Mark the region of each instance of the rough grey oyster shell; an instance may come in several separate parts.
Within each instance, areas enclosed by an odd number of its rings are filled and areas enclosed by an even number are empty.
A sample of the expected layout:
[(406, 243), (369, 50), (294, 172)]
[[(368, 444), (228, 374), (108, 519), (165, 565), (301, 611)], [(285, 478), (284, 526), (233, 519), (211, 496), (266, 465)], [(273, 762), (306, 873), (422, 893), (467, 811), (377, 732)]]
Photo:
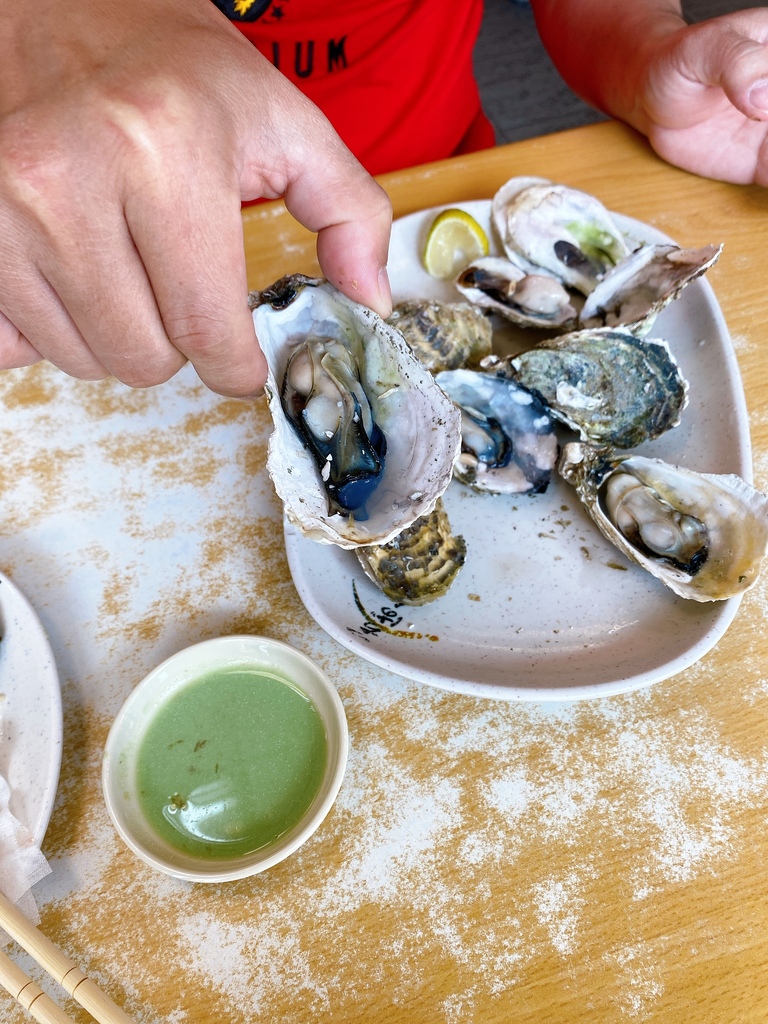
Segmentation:
[[(265, 388), (274, 425), (268, 448), (268, 470), (289, 519), (310, 539), (349, 548), (386, 541), (432, 509), (451, 479), (453, 461), (460, 447), (460, 415), (429, 373), (414, 357), (401, 334), (364, 306), (353, 302), (325, 281), (292, 274), (249, 297), (257, 335), (268, 362), (268, 379)], [(337, 446), (335, 432), (356, 430), (355, 416), (366, 417), (358, 385), (370, 407), (371, 420), (381, 435), (382, 470), (360, 509), (338, 511), (339, 487), (330, 494), (323, 479), (331, 474), (325, 468), (338, 451), (349, 451), (347, 440)], [(290, 419), (281, 400), (287, 368), (295, 352), (306, 351), (311, 350), (290, 390), (303, 393), (308, 408), (303, 411), (300, 400)], [(312, 422), (322, 421), (321, 444), (328, 443), (327, 456), (310, 447), (296, 426), (296, 417)], [(337, 391), (347, 378), (354, 384), (352, 397)], [(335, 358), (339, 345), (350, 355), (350, 361)], [(328, 377), (314, 379), (331, 360)], [(317, 410), (310, 402), (317, 397)]]
[(597, 198), (585, 192), (541, 178), (520, 177), (510, 179), (495, 194), (492, 201), (492, 222), (507, 256), (529, 272), (541, 267), (553, 274), (565, 284), (588, 295), (605, 273), (627, 256), (630, 250), (621, 231), (608, 211)]
[(420, 300), (407, 300), (396, 304), (387, 322), (401, 332), (416, 358), (432, 372), (474, 365), (491, 352), (492, 344), (492, 327), (487, 317), (477, 307), (466, 301), (451, 303), (428, 299)]
[(687, 402), (688, 387), (666, 342), (661, 339), (638, 338), (630, 330), (605, 328), (573, 332), (544, 342), (522, 354), (495, 363), (495, 368), (538, 395), (553, 415), (579, 433), (581, 439), (624, 449), (635, 447), (677, 425)]
[(454, 285), (472, 304), (495, 313), (518, 325), (543, 328), (563, 327), (576, 321), (577, 314), (568, 292), (554, 276), (543, 272), (527, 272), (505, 257), (487, 256), (473, 261), (458, 276)]
[(550, 415), (538, 398), (512, 380), (490, 373), (465, 369), (436, 374), (437, 382), (462, 411), (462, 436), (461, 451), (455, 460), (454, 473), (456, 479), (476, 490), (499, 494), (540, 493), (546, 489), (556, 462), (559, 449)]
[(397, 602), (417, 606), (436, 600), (450, 588), (465, 561), (466, 545), (463, 536), (453, 535), (443, 501), (439, 499), (433, 511), (417, 520), (386, 544), (356, 548), (356, 555), (366, 575), (386, 596)]
[(634, 455), (617, 457), (609, 450), (576, 443), (565, 445), (557, 468), (565, 480), (574, 485), (581, 501), (604, 536), (626, 555), (683, 598), (704, 602), (727, 599), (743, 593), (755, 583), (768, 548), (768, 498), (737, 476), (698, 473), (651, 458)]
[(656, 317), (667, 304), (677, 298), (685, 286), (702, 275), (718, 261), (723, 245), (709, 245), (696, 249), (690, 248), (684, 249), (672, 244), (642, 245), (607, 273), (587, 297), (579, 314), (579, 321), (584, 327), (617, 326), (630, 326), (635, 333), (648, 331)]

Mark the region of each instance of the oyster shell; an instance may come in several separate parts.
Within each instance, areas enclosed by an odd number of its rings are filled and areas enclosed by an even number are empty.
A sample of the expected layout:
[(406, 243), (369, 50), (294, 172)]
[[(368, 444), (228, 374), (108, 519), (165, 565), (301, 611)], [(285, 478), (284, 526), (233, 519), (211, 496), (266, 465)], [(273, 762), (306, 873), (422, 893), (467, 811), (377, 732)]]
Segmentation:
[(660, 339), (641, 339), (628, 330), (603, 328), (573, 332), (544, 342), (534, 348), (495, 365), (496, 369), (538, 395), (553, 415), (579, 433), (582, 439), (625, 449), (654, 438), (678, 424), (687, 400), (688, 387), (666, 342)]
[(507, 258), (489, 256), (473, 261), (459, 275), (455, 283), (458, 290), (472, 303), (481, 308), (494, 312), (519, 325), (544, 328), (561, 327), (576, 320), (577, 314), (571, 303), (569, 293), (553, 275), (542, 273), (528, 273)]
[(622, 233), (607, 210), (597, 198), (585, 192), (543, 179), (523, 177), (510, 179), (495, 194), (492, 201), (492, 221), (507, 256), (529, 272), (541, 267), (552, 273), (565, 284), (585, 294), (589, 294), (604, 274), (628, 255), (630, 251)]
[[(420, 516), (429, 513), (451, 479), (452, 464), (460, 445), (460, 415), (429, 373), (413, 356), (401, 335), (369, 309), (351, 301), (325, 281), (292, 274), (249, 298), (257, 335), (268, 362), (268, 379), (265, 388), (274, 425), (268, 448), (268, 470), (289, 519), (309, 538), (347, 548), (386, 542)], [(330, 468), (336, 458), (350, 458), (350, 479), (358, 471), (356, 440), (362, 423), (370, 447), (359, 456), (366, 465), (363, 504), (353, 509), (354, 497), (346, 501), (345, 479)], [(293, 356), (297, 353), (299, 372), (287, 374)], [(306, 429), (316, 434), (316, 445), (307, 445)], [(334, 477), (333, 489), (325, 486)]]
[(539, 493), (546, 489), (556, 462), (559, 449), (551, 417), (540, 401), (527, 390), (509, 379), (480, 371), (460, 369), (436, 374), (436, 381), (461, 410), (462, 430), (461, 451), (454, 464), (454, 476), (461, 482), (479, 491), (501, 494)]
[(416, 357), (433, 373), (477, 363), (492, 351), (492, 327), (487, 317), (475, 306), (468, 302), (450, 303), (425, 299), (421, 300), (408, 300), (397, 304), (387, 322), (401, 332)]
[(667, 304), (678, 297), (685, 286), (706, 272), (719, 259), (723, 246), (708, 245), (697, 249), (685, 249), (668, 244), (642, 246), (623, 260), (607, 273), (587, 297), (578, 317), (583, 327), (616, 326), (631, 326), (635, 332), (648, 330), (656, 317)]
[(449, 589), (465, 561), (466, 545), (463, 537), (452, 535), (449, 519), (442, 500), (439, 498), (434, 510), (426, 516), (421, 517), (386, 544), (356, 548), (356, 555), (367, 577), (387, 596), (395, 601), (410, 605), (422, 605), (440, 597)]
[(741, 594), (755, 583), (768, 547), (768, 498), (735, 475), (701, 474), (654, 459), (639, 456), (615, 457), (608, 451), (577, 443), (565, 444), (558, 467), (563, 478), (574, 485), (582, 502), (604, 536), (623, 552), (683, 598), (704, 602), (722, 600)]

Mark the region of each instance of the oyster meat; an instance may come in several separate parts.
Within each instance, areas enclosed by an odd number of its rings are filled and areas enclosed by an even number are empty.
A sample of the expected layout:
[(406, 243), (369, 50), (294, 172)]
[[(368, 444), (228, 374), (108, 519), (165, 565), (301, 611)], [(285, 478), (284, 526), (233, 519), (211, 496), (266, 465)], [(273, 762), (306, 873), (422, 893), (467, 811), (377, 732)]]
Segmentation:
[(687, 400), (688, 387), (666, 342), (661, 339), (639, 338), (629, 330), (605, 328), (573, 332), (544, 342), (522, 354), (495, 363), (496, 369), (538, 395), (553, 415), (579, 433), (581, 439), (625, 449), (654, 438), (678, 424)]
[(356, 512), (361, 519), (366, 518), (365, 505), (382, 478), (386, 455), (386, 440), (373, 415), (371, 404), (360, 378), (357, 362), (347, 346), (337, 339), (310, 335), (292, 351), (287, 363), (280, 397), (283, 410), (316, 461), (329, 498), (329, 509), (338, 513)]
[(578, 317), (583, 327), (616, 326), (631, 326), (635, 332), (648, 332), (655, 318), (668, 303), (677, 298), (685, 286), (702, 275), (717, 262), (724, 246), (709, 245), (696, 249), (685, 249), (669, 244), (641, 246), (607, 273), (587, 297)]
[(249, 298), (257, 335), (268, 362), (268, 380), (265, 388), (274, 425), (268, 448), (268, 470), (289, 519), (309, 538), (347, 548), (387, 541), (418, 518), (430, 512), (451, 479), (453, 461), (460, 447), (460, 414), (409, 349), (402, 336), (368, 308), (351, 301), (325, 281), (292, 274)]
[(436, 374), (436, 380), (461, 411), (462, 432), (461, 449), (454, 464), (454, 476), (461, 482), (479, 491), (501, 494), (541, 493), (548, 485), (559, 451), (552, 420), (547, 410), (533, 394), (511, 380), (486, 372), (460, 369)]
[(755, 583), (768, 547), (768, 498), (737, 476), (698, 473), (651, 458), (634, 456), (615, 457), (610, 451), (574, 442), (565, 445), (557, 468), (565, 480), (574, 485), (580, 499), (604, 536), (626, 555), (683, 598), (703, 602), (722, 600), (741, 594)]
[(442, 500), (438, 499), (436, 506), (428, 515), (421, 517), (386, 544), (356, 548), (356, 555), (367, 577), (391, 600), (410, 605), (422, 605), (440, 597), (449, 589), (465, 561), (466, 544), (462, 536), (452, 534), (449, 519)]
[(416, 357), (433, 373), (445, 370), (474, 365), (491, 352), (492, 344), (492, 326), (481, 310), (469, 302), (459, 302), (451, 303), (425, 299), (421, 300), (409, 300), (396, 304), (387, 322), (401, 332)]
[(630, 250), (622, 233), (607, 210), (597, 198), (585, 192), (543, 179), (524, 177), (510, 179), (495, 194), (492, 201), (492, 221), (507, 257), (527, 271), (534, 272), (539, 268), (553, 274), (564, 284), (588, 295), (605, 273), (627, 256)]
[(576, 320), (577, 314), (568, 292), (554, 276), (543, 272), (526, 272), (507, 258), (489, 256), (473, 261), (459, 275), (455, 283), (458, 290), (472, 303), (479, 307), (498, 314), (519, 325), (544, 328), (561, 327)]

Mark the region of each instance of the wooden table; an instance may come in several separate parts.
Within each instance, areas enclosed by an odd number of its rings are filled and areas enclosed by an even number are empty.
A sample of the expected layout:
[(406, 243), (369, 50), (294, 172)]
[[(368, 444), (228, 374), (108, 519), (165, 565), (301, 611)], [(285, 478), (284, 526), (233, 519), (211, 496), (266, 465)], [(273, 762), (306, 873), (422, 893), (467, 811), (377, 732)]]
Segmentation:
[[(59, 665), (65, 709), (64, 757), (57, 801), (43, 847), (54, 872), (35, 888), (44, 930), (141, 1022), (216, 1022), (482, 1024), (753, 1023), (768, 1021), (768, 638), (765, 625), (768, 578), (747, 595), (733, 624), (714, 650), (686, 672), (648, 689), (596, 701), (540, 705), (475, 699), (403, 680), (348, 653), (314, 624), (293, 588), (283, 548), (278, 504), (265, 473), (266, 410), (213, 396), (187, 371), (163, 388), (133, 393), (111, 382), (85, 385), (42, 366), (0, 377), (3, 412), (1, 568), (24, 590), (44, 621)], [(122, 844), (109, 823), (100, 790), (101, 752), (111, 721), (134, 684), (157, 662), (188, 643), (229, 632), (265, 633), (293, 643), (317, 659), (338, 685), (350, 724), (351, 756), (341, 795), (324, 825), (298, 853), (259, 877), (213, 887), (180, 883), (146, 869)], [(586, 189), (612, 208), (656, 226), (685, 245), (724, 241), (725, 253), (710, 277), (735, 343), (751, 417), (756, 485), (768, 488), (766, 239), (768, 191), (702, 180), (664, 165), (630, 130), (609, 122), (384, 177), (397, 216), (430, 205), (487, 197), (513, 174), (539, 174)], [(244, 213), (250, 285), (263, 286), (285, 272), (314, 272), (313, 240), (274, 203)], [(23, 1011), (0, 998), (3, 1021), (24, 1021)]]

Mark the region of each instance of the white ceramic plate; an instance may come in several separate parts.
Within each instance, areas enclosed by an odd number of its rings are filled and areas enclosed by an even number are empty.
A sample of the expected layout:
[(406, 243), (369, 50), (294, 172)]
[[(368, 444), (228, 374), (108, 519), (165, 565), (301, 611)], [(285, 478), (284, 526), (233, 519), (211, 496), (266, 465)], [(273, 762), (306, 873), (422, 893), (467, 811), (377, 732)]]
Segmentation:
[(10, 810), (29, 829), (38, 844), (42, 842), (52, 811), (60, 769), (62, 744), (62, 711), (59, 681), (53, 656), (44, 630), (35, 612), (25, 597), (7, 577), (0, 573), (0, 711), (2, 717), (2, 736), (0, 740), (0, 771), (8, 782), (11, 791)]
[[(285, 528), (287, 554), (295, 584), (309, 612), (330, 635), (364, 658), (404, 676), (453, 691), (504, 699), (556, 700), (603, 696), (642, 687), (673, 675), (699, 660), (721, 637), (738, 609), (739, 599), (709, 604), (682, 600), (604, 541), (567, 484), (555, 477), (545, 494), (516, 499), (478, 494), (452, 481), (444, 500), (454, 532), (464, 535), (468, 548), (466, 562), (450, 591), (432, 604), (415, 608), (393, 605), (364, 576), (353, 553), (305, 540), (289, 523)], [(667, 339), (690, 386), (690, 402), (678, 427), (637, 451), (700, 471), (738, 474), (751, 482), (751, 457), (747, 413), (736, 359), (724, 320), (707, 280), (693, 282), (659, 317), (651, 335)], [(410, 297), (460, 298), (452, 284), (434, 280), (421, 267), (419, 256), (426, 231), (438, 209), (429, 209), (401, 219), (394, 224), (389, 267), (395, 301)], [(620, 228), (635, 241), (668, 242), (668, 238), (649, 226), (617, 215)], [(460, 204), (487, 228), (491, 238), (489, 201)], [(682, 244), (701, 245), (719, 239), (699, 238)]]

